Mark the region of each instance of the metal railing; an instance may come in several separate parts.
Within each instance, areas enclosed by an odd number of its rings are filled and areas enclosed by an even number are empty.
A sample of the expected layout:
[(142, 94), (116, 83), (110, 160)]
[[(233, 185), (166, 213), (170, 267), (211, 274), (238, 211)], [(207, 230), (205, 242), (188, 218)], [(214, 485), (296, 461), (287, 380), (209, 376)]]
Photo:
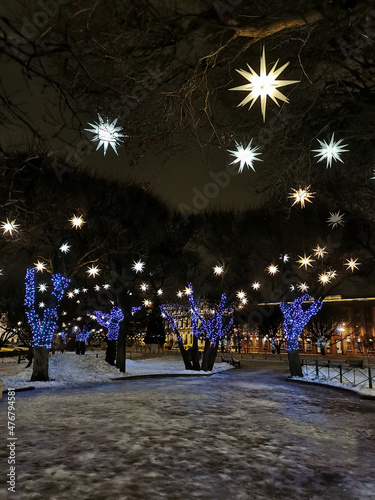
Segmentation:
[(365, 367), (357, 366), (353, 366), (349, 364), (345, 364), (333, 363), (329, 361), (324, 361), (308, 359), (302, 359), (302, 371), (305, 376), (315, 375), (315, 378), (338, 382), (342, 384), (347, 384), (353, 386), (351, 387), (361, 386), (372, 389), (375, 381), (375, 370), (370, 365)]

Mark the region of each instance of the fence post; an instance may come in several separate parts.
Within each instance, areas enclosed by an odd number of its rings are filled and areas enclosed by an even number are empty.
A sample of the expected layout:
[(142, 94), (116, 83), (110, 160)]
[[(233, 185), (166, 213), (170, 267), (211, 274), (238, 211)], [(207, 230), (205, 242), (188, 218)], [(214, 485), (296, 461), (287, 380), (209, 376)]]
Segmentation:
[(371, 367), (369, 366), (368, 365), (368, 370), (369, 384), (369, 388), (371, 389), (373, 388), (372, 381)]
[(339, 367), (340, 379), (340, 383), (342, 383), (342, 366), (340, 363)]
[(316, 373), (316, 377), (319, 378), (319, 371), (318, 360), (315, 360), (315, 367)]

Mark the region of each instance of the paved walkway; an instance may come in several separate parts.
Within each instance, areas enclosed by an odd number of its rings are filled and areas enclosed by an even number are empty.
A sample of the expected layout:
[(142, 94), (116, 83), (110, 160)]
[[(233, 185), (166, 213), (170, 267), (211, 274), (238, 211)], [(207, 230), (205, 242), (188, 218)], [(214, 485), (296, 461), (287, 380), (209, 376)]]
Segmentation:
[[(209, 500), (298, 500), (374, 500), (375, 428), (375, 401), (363, 401), (353, 394), (317, 386), (300, 385), (286, 381), (288, 366), (284, 363), (245, 361), (242, 368), (203, 378), (178, 378), (126, 380), (107, 385), (77, 390), (42, 390), (17, 394), (17, 479), (16, 494), (8, 494), (3, 486), (7, 467), (5, 460), (7, 451), (2, 448), (0, 498), (68, 500), (157, 500), (161, 499), (180, 500), (200, 499)], [(0, 404), (0, 420), (6, 421), (5, 405)]]

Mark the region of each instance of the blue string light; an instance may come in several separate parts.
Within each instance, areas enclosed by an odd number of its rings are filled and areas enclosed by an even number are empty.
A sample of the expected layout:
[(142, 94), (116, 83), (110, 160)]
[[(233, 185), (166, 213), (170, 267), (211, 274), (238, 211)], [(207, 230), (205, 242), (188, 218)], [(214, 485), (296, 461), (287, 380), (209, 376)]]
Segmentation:
[(99, 324), (107, 329), (107, 339), (111, 341), (112, 340), (117, 340), (119, 332), (120, 325), (119, 327), (120, 322), (124, 319), (124, 315), (120, 307), (112, 307), (110, 314), (105, 314), (100, 311), (94, 311), (94, 313), (96, 320)]
[(79, 342), (84, 342), (86, 343), (91, 334), (93, 330), (88, 330), (86, 325), (84, 325), (82, 329), (78, 327), (75, 328), (76, 341)]
[(286, 339), (286, 350), (291, 351), (298, 350), (298, 339), (303, 329), (310, 319), (313, 316), (322, 308), (322, 302), (318, 300), (314, 300), (308, 310), (304, 311), (301, 304), (311, 298), (308, 294), (306, 294), (294, 300), (289, 306), (283, 302), (280, 305), (284, 318), (283, 326)]
[(54, 274), (51, 278), (53, 286), (53, 290), (50, 298), (48, 302), (48, 306), (44, 309), (43, 319), (42, 321), (35, 309), (35, 297), (36, 293), (35, 286), (35, 268), (28, 268), (26, 273), (25, 282), (26, 289), (24, 305), (26, 306), (26, 313), (29, 324), (32, 330), (34, 347), (42, 347), (50, 349), (52, 345), (53, 337), (57, 329), (57, 308), (64, 295), (65, 290), (69, 285), (71, 280), (60, 274)]

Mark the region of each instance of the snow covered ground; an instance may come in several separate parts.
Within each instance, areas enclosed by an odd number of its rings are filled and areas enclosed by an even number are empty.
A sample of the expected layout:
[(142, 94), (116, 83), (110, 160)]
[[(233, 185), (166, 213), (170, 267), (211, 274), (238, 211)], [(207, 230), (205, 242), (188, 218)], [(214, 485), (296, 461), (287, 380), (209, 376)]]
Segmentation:
[[(19, 389), (32, 386), (37, 388), (56, 387), (69, 387), (94, 383), (100, 383), (112, 381), (117, 378), (147, 375), (192, 375), (204, 376), (211, 375), (213, 372), (198, 372), (185, 370), (183, 362), (180, 357), (164, 358), (159, 357), (141, 360), (126, 360), (126, 374), (122, 373), (115, 367), (109, 365), (104, 359), (104, 352), (100, 352), (96, 358), (96, 353), (88, 352), (83, 357), (70, 352), (63, 354), (56, 354), (49, 359), (49, 382), (30, 382), (32, 368), (25, 368), (26, 361), (17, 364), (17, 358), (0, 358), (0, 377), (3, 381), (4, 390), (9, 387)], [(226, 363), (215, 363), (213, 373), (217, 373), (234, 367)]]

